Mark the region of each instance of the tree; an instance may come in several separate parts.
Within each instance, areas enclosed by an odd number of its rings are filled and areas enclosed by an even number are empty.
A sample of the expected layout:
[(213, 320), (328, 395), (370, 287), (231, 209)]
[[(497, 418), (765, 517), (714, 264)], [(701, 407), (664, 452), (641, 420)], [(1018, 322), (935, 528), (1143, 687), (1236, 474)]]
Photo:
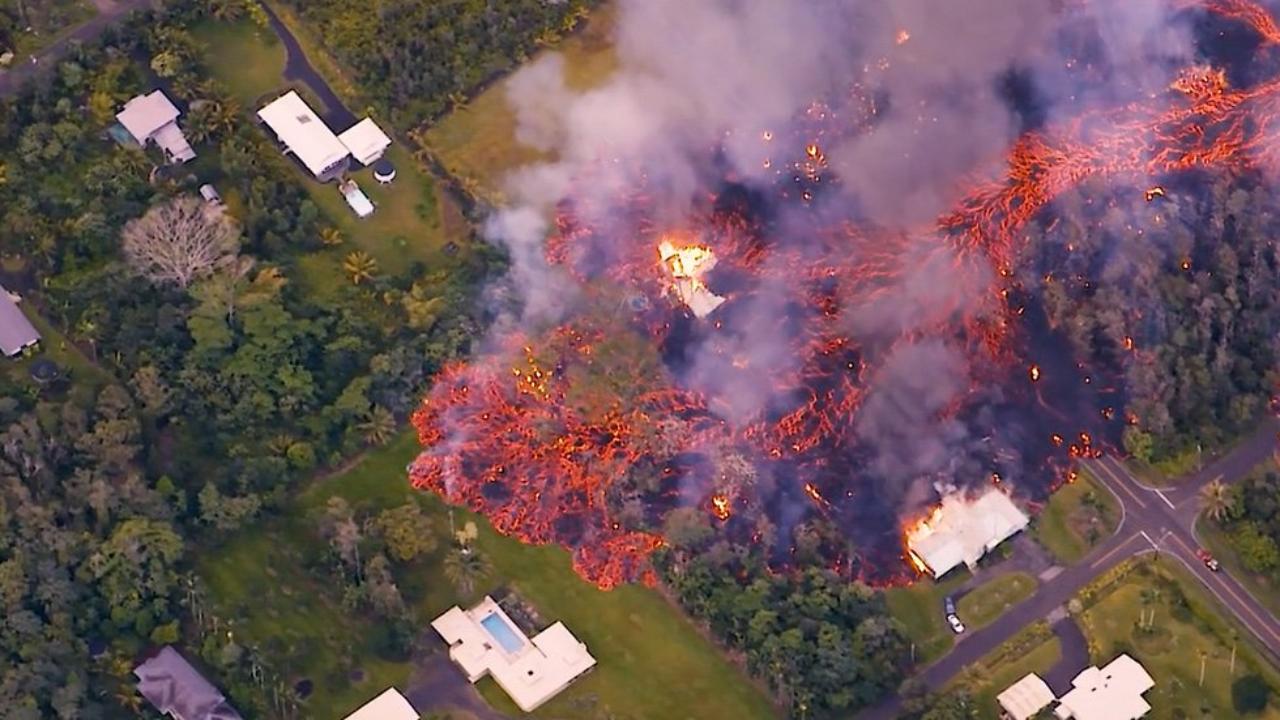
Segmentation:
[(477, 582), (488, 574), (491, 570), (491, 566), (488, 560), (478, 551), (469, 547), (456, 547), (444, 558), (444, 573), (460, 594), (466, 596), (471, 594)]
[(258, 496), (251, 493), (241, 497), (229, 497), (222, 495), (213, 483), (206, 483), (198, 495), (201, 521), (222, 532), (232, 531), (239, 528), (248, 520), (252, 519), (260, 510), (261, 502)]
[(1122, 433), (1122, 442), (1126, 451), (1135, 458), (1143, 462), (1149, 462), (1153, 459), (1154, 441), (1153, 436), (1134, 425), (1128, 425)]
[(1200, 492), (1201, 505), (1204, 512), (1213, 520), (1220, 523), (1231, 514), (1234, 503), (1234, 497), (1229, 486), (1223, 483), (1221, 479), (1214, 479), (1203, 487)]
[(169, 412), (172, 393), (169, 387), (162, 378), (158, 369), (152, 365), (147, 365), (138, 369), (134, 374), (132, 380), (132, 388), (146, 415), (155, 418), (163, 417)]
[(1267, 706), (1270, 693), (1270, 686), (1261, 677), (1255, 674), (1249, 674), (1239, 678), (1232, 683), (1231, 691), (1233, 707), (1239, 714), (1252, 714), (1262, 712)]
[(380, 445), (385, 443), (395, 431), (396, 423), (394, 415), (387, 409), (379, 405), (374, 405), (357, 427), (362, 432), (367, 443), (371, 445)]
[(1241, 522), (1231, 536), (1232, 543), (1238, 552), (1246, 568), (1254, 572), (1268, 574), (1280, 567), (1280, 547), (1272, 537), (1266, 534), (1256, 522)]
[(664, 536), (673, 548), (686, 550), (695, 548), (703, 544), (713, 536), (714, 532), (708, 520), (706, 511), (692, 507), (682, 507), (671, 511), (667, 516), (664, 522)]
[(378, 272), (378, 264), (375, 258), (363, 251), (357, 250), (348, 254), (342, 263), (344, 271), (355, 285), (372, 280)]
[(409, 562), (421, 555), (432, 552), (436, 548), (437, 543), (431, 523), (417, 503), (411, 500), (403, 505), (380, 512), (375, 518), (373, 523), (386, 545), (388, 551), (393, 558), (402, 562)]
[(123, 249), (126, 260), (133, 270), (156, 284), (172, 283), (184, 289), (196, 280), (228, 266), (234, 261), (238, 247), (239, 228), (227, 213), (213, 210), (196, 198), (184, 196), (153, 207), (141, 218), (130, 221), (123, 229)]
[(336, 227), (328, 226), (320, 230), (319, 235), (320, 240), (323, 245), (333, 247), (341, 244), (345, 241), (340, 230)]

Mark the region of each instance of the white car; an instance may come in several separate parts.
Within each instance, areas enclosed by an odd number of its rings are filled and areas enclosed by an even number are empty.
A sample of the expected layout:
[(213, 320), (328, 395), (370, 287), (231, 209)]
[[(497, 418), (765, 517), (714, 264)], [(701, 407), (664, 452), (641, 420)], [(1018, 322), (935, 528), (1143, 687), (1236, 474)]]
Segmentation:
[(951, 628), (955, 634), (961, 634), (966, 629), (956, 614), (951, 614), (947, 615), (947, 620)]

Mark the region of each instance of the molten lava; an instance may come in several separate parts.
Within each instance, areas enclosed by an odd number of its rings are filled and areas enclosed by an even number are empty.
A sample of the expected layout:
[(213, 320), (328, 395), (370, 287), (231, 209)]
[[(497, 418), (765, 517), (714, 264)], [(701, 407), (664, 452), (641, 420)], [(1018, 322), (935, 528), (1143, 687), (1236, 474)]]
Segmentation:
[[(896, 521), (857, 477), (874, 453), (859, 437), (857, 419), (869, 396), (868, 382), (900, 348), (932, 337), (973, 359), (975, 396), (983, 383), (1034, 396), (1050, 419), (1033, 434), (1046, 451), (1075, 458), (1096, 457), (1109, 436), (1092, 431), (1138, 421), (1103, 401), (1089, 409), (1087, 418), (1062, 416), (1045, 399), (1108, 384), (1106, 376), (1037, 354), (1041, 364), (1027, 365), (1028, 295), (1019, 283), (1027, 241), (1024, 226), (1054, 200), (1091, 179), (1108, 178), (1144, 192), (1148, 202), (1164, 197), (1168, 175), (1207, 168), (1280, 168), (1280, 76), (1237, 89), (1222, 70), (1200, 64), (1183, 72), (1162, 95), (1026, 133), (1012, 145), (1004, 172), (977, 179), (956, 208), (917, 233), (890, 233), (816, 215), (802, 243), (778, 243), (774, 229), (716, 188), (673, 231), (640, 190), (618, 202), (639, 220), (635, 237), (619, 239), (584, 223), (567, 202), (560, 210), (546, 256), (581, 281), (598, 313), (512, 339), (486, 359), (446, 367), (413, 419), (425, 450), (409, 469), (413, 484), (484, 514), (498, 531), (531, 543), (558, 543), (571, 549), (578, 573), (602, 587), (653, 576), (646, 558), (664, 543), (657, 529), (675, 506), (699, 507), (717, 521), (717, 532), (760, 538), (760, 518), (779, 525), (785, 546), (800, 506), (807, 520), (830, 521), (851, 534), (867, 524)], [(832, 179), (821, 146), (864, 119), (815, 102), (797, 135), (764, 131), (758, 136), (782, 178), (781, 201), (805, 207)], [(938, 265), (985, 285), (965, 296), (930, 298), (927, 321), (893, 341), (862, 346), (849, 330), (851, 311), (892, 307), (902, 300), (892, 292), (917, 267)], [(1175, 0), (1245, 24), (1268, 46), (1280, 46), (1280, 29), (1266, 10), (1247, 0)], [(736, 315), (763, 286), (785, 312), (749, 316), (756, 336), (781, 349), (787, 361), (756, 361)], [(876, 547), (830, 542), (831, 564), (854, 576), (865, 576), (864, 557)], [(671, 369), (694, 340), (699, 346), (696, 387)], [(771, 402), (740, 408), (736, 390), (768, 386)], [(939, 412), (945, 421), (963, 416), (972, 398), (964, 395)], [(937, 524), (939, 508), (907, 527), (899, 541)], [(1078, 270), (1054, 269), (1048, 280), (1090, 282)], [(1043, 470), (1061, 482), (1076, 478), (1064, 460)], [(998, 456), (969, 479), (1001, 478)], [(674, 295), (681, 308), (648, 301)], [(924, 573), (922, 559), (907, 551), (906, 560)], [(902, 558), (900, 543), (889, 558)]]

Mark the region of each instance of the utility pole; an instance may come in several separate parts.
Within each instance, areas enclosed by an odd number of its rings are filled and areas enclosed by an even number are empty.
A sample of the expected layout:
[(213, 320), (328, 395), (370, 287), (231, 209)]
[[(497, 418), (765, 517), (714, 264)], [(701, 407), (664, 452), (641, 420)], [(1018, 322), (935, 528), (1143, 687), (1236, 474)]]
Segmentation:
[(1201, 659), (1201, 664), (1199, 680), (1199, 686), (1203, 688), (1203, 683), (1205, 674), (1207, 655), (1202, 651), (1200, 655)]
[(1236, 654), (1236, 644), (1234, 641), (1233, 643), (1230, 660), (1230, 675), (1234, 678), (1234, 669)]

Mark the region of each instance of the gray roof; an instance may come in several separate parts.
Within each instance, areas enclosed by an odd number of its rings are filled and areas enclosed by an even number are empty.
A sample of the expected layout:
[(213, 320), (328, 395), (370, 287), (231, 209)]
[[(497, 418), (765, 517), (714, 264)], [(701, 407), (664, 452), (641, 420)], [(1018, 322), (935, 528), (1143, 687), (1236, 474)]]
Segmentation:
[(180, 113), (162, 90), (156, 90), (149, 94), (137, 96), (127, 102), (121, 112), (116, 115), (117, 119), (140, 144), (144, 144), (159, 130), (167, 125), (176, 121)]
[(0, 352), (7, 356), (13, 356), (21, 353), (24, 348), (38, 342), (41, 336), (22, 312), (7, 291), (0, 287)]
[(170, 715), (177, 720), (242, 720), (241, 716), (233, 709), (219, 690), (211, 684), (171, 646), (165, 646), (158, 654), (139, 665), (133, 673), (139, 678), (138, 690), (159, 711)]

